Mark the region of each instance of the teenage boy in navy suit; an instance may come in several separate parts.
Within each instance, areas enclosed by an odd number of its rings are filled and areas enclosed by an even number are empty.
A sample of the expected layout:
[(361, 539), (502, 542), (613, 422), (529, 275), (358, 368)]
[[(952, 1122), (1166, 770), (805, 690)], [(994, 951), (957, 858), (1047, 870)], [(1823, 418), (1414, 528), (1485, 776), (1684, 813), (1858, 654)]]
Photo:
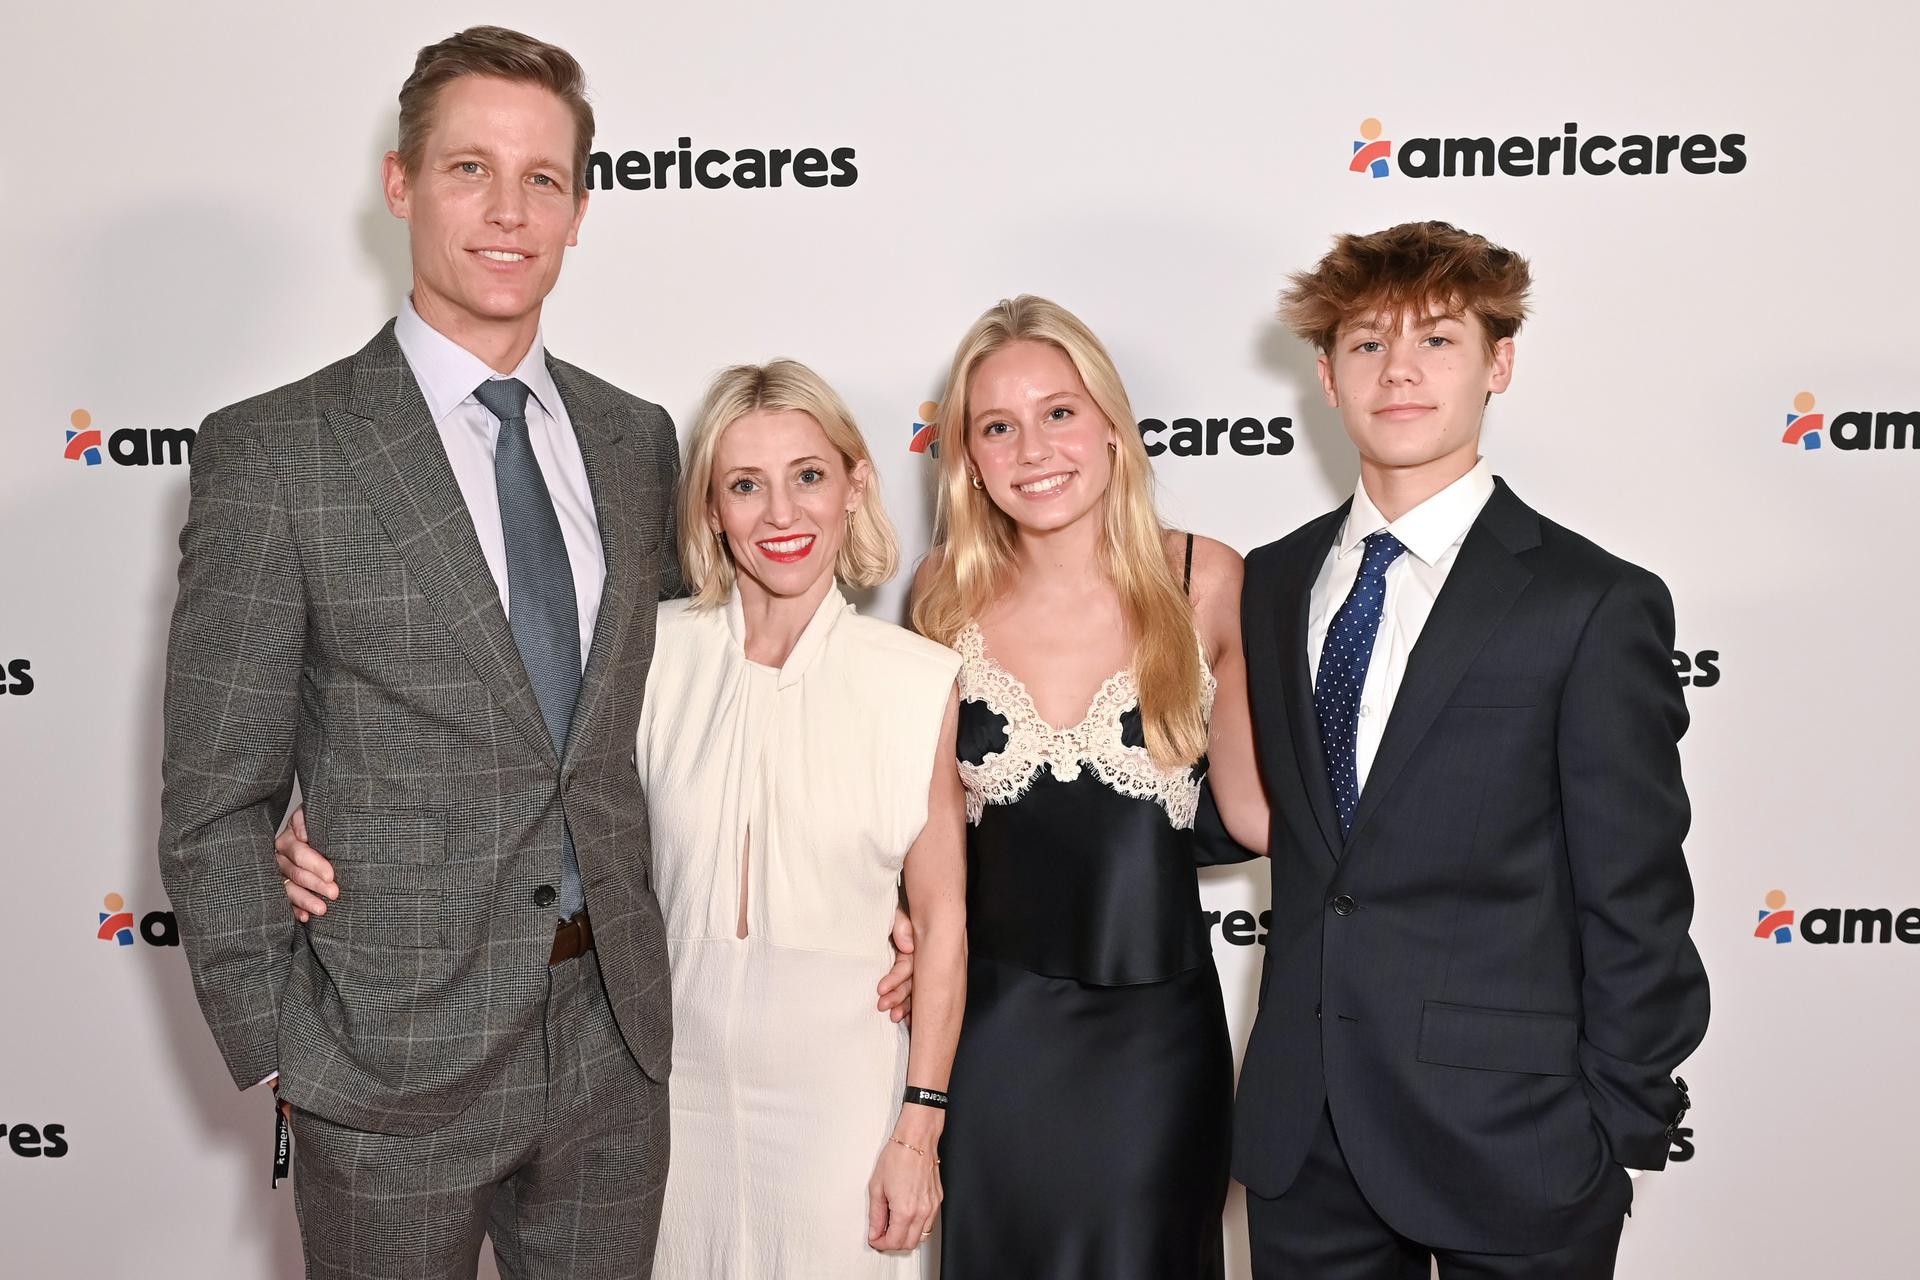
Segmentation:
[(1492, 473), (1478, 450), (1485, 404), (1509, 385), (1530, 276), (1520, 256), (1440, 222), (1343, 237), (1315, 269), (1292, 278), (1282, 316), (1319, 351), (1319, 379), (1361, 456), (1353, 499), (1247, 558), (1242, 608), (1250, 691), (1270, 820), (1273, 927), (1237, 1103), (1234, 1173), (1246, 1186), (1257, 1280), (1426, 1277), (1435, 1259), (1442, 1277), (1611, 1277), (1634, 1169), (1660, 1169), (1687, 1097), (1671, 1073), (1702, 1039), (1708, 1016), (1708, 982), (1688, 932), (1694, 897), (1681, 845), (1690, 821), (1677, 748), (1688, 714), (1670, 661), (1675, 622), (1661, 580), (1537, 514)]

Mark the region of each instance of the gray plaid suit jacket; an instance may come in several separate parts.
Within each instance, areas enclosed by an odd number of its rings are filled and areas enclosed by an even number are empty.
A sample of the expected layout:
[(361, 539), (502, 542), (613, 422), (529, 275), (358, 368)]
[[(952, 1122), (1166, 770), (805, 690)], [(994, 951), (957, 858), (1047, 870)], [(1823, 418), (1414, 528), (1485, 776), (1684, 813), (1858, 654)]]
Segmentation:
[[(498, 1077), (512, 1046), (541, 1033), (555, 910), (534, 903), (537, 888), (560, 883), (564, 822), (573, 832), (608, 994), (627, 1045), (650, 1078), (665, 1081), (670, 1055), (670, 989), (662, 920), (652, 886), (646, 807), (631, 756), (653, 643), (656, 600), (677, 592), (672, 494), (679, 461), (673, 424), (663, 410), (548, 356), (582, 450), (605, 552), (606, 583), (564, 758), (557, 759), (439, 435), (388, 324), (362, 351), (301, 381), (210, 415), (197, 438), (167, 667), (160, 864), (201, 1006), (236, 1083), (245, 1089), (276, 1069), (293, 1104), (352, 1128), (405, 1135), (430, 1132), (456, 1116)], [(313, 843), (338, 865), (341, 899), (305, 927), (292, 920), (272, 858), (272, 840), (297, 774)]]

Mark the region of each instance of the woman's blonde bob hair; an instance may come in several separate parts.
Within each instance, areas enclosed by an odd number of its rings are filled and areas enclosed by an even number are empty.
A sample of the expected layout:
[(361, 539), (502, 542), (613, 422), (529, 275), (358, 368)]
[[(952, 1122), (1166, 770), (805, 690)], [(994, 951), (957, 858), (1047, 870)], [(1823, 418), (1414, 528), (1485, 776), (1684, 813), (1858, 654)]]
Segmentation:
[(735, 570), (731, 554), (708, 523), (715, 456), (720, 438), (734, 423), (755, 412), (800, 411), (816, 421), (850, 472), (863, 461), (871, 472), (859, 506), (852, 513), (833, 568), (836, 578), (845, 585), (865, 589), (890, 579), (898, 565), (898, 547), (894, 530), (885, 512), (869, 448), (842, 399), (817, 373), (797, 361), (782, 359), (762, 365), (737, 365), (720, 372), (710, 384), (697, 420), (677, 498), (679, 557), (685, 583), (695, 608), (713, 608), (728, 601), (735, 583)]
[(1133, 641), (1133, 665), (1148, 752), (1163, 768), (1190, 764), (1205, 752), (1207, 741), (1201, 663), (1190, 602), (1164, 551), (1164, 529), (1154, 508), (1152, 470), (1124, 387), (1107, 349), (1075, 315), (1047, 299), (1024, 295), (995, 304), (974, 323), (957, 348), (938, 413), (941, 476), (935, 538), (929, 573), (912, 605), (913, 626), (931, 639), (949, 645), (1007, 589), (1015, 572), (1016, 523), (971, 483), (968, 467), (969, 382), (982, 359), (1015, 342), (1051, 343), (1070, 359), (1091, 399), (1113, 428), (1112, 475), (1103, 499), (1101, 552), (1121, 600)]

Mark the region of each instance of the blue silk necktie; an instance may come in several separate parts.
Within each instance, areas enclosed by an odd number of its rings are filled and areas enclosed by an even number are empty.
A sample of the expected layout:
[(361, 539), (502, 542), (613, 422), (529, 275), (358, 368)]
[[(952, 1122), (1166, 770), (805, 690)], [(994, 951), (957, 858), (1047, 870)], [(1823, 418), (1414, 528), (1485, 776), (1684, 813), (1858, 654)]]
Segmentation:
[(1313, 698), (1320, 738), (1343, 840), (1349, 835), (1360, 791), (1357, 775), (1356, 746), (1359, 707), (1384, 606), (1386, 570), (1406, 549), (1391, 533), (1382, 530), (1366, 537), (1363, 563), (1351, 591), (1328, 628), (1319, 661)]
[[(485, 381), (473, 394), (500, 422), (493, 463), (507, 558), (509, 625), (558, 758), (564, 758), (582, 674), (577, 604), (570, 561), (555, 508), (531, 444), (525, 408), (531, 390), (517, 378)], [(564, 830), (564, 854), (558, 906), (562, 918), (571, 917), (584, 906), (584, 892), (571, 832)]]

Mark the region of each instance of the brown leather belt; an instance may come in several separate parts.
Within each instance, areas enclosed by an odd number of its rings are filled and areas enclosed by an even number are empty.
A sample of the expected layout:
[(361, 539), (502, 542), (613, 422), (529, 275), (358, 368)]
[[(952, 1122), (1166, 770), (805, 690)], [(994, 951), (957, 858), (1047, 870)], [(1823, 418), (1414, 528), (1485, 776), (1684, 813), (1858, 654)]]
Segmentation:
[(594, 948), (592, 930), (587, 911), (584, 907), (571, 918), (558, 922), (549, 964), (557, 965), (585, 954)]

